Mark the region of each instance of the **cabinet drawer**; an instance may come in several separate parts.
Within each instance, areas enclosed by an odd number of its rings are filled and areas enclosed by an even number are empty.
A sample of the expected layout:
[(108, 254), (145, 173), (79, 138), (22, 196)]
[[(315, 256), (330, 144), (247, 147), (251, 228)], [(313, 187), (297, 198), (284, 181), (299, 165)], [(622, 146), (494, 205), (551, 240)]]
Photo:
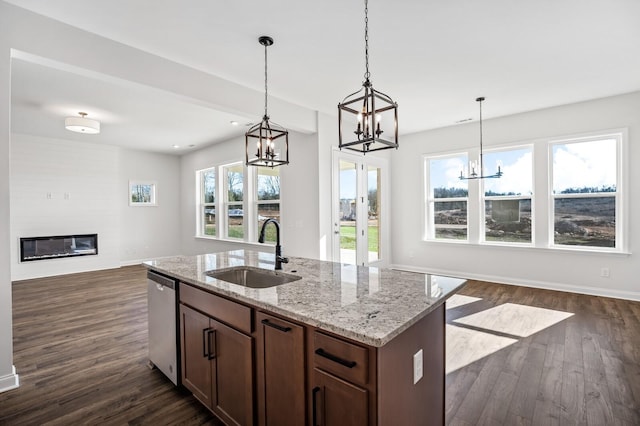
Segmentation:
[(237, 329), (246, 333), (250, 334), (252, 330), (251, 308), (204, 291), (180, 282), (180, 302), (190, 306)]
[(321, 333), (316, 331), (314, 334), (314, 364), (321, 369), (332, 373), (341, 378), (364, 385), (368, 382), (368, 349)]

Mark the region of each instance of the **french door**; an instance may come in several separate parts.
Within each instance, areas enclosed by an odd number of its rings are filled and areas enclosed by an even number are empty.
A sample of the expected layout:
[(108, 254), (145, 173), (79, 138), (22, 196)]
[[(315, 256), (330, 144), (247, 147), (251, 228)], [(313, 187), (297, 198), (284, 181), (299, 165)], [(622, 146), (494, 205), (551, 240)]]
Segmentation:
[(335, 150), (333, 156), (333, 261), (368, 266), (385, 266), (388, 261), (387, 233), (388, 225), (388, 209), (386, 205), (388, 182), (387, 172), (388, 164), (387, 159), (359, 156)]

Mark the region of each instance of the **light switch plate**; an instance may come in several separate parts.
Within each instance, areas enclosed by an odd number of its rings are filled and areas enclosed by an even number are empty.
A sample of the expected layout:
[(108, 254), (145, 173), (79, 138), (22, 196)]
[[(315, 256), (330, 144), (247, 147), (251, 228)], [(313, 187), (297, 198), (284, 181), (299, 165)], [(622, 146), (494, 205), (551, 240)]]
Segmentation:
[(413, 355), (413, 383), (416, 384), (423, 376), (423, 350), (421, 349)]

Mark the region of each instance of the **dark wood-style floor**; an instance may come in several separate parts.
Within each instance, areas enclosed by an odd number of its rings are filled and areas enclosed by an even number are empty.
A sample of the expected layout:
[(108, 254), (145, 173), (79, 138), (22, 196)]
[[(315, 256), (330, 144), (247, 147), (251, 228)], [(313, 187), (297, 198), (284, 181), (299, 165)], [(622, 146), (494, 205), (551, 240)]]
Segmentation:
[[(446, 417), (448, 425), (640, 425), (640, 303), (486, 283), (472, 282), (450, 301), (447, 313), (447, 346)], [(75, 425), (80, 424), (219, 425), (215, 418), (190, 395), (179, 391), (159, 371), (147, 369), (147, 311), (145, 269), (135, 266), (112, 270), (17, 282), (13, 284), (14, 363), (20, 376), (21, 386), (17, 389), (0, 394), (0, 425)]]

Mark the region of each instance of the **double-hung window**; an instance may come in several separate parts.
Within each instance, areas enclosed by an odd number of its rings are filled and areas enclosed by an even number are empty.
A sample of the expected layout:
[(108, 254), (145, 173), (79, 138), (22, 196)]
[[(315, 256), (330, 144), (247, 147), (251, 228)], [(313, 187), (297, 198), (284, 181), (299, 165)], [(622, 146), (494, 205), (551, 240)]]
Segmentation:
[(552, 162), (552, 211), (551, 218), (553, 222), (551, 243), (555, 246), (575, 246), (589, 248), (620, 248), (620, 233), (618, 225), (620, 213), (619, 156), (621, 141), (620, 133), (595, 137), (551, 142), (550, 146)]
[(459, 179), (460, 172), (467, 162), (467, 154), (456, 154), (448, 156), (428, 157), (425, 163), (428, 178), (427, 199), (427, 206), (426, 206), (428, 221), (426, 228), (426, 238), (430, 240), (468, 240), (468, 216), (467, 212), (468, 192), (467, 181)]
[(484, 198), (484, 241), (500, 243), (532, 243), (533, 228), (532, 213), (533, 179), (532, 164), (532, 147), (528, 146), (496, 151), (489, 151), (484, 154), (484, 164), (499, 164), (504, 175), (502, 178), (482, 179)]

